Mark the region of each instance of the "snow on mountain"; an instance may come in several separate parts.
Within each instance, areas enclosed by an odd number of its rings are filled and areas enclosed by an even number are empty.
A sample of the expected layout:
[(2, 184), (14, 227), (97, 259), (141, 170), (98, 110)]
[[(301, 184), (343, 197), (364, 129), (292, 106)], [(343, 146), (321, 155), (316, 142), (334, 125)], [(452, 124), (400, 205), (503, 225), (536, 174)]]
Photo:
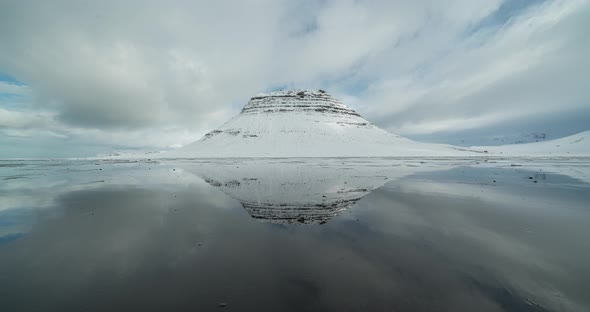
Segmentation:
[(465, 149), (458, 149), (449, 145), (420, 143), (388, 132), (370, 123), (353, 110), (349, 108), (322, 90), (290, 90), (255, 95), (240, 113), (215, 130), (208, 133), (201, 139), (176, 151), (170, 153), (168, 157), (209, 157), (213, 158), (230, 157), (355, 157), (378, 156), (450, 156), (472, 154)]
[(485, 150), (494, 155), (519, 156), (590, 156), (590, 131), (586, 131), (580, 133), (559, 139), (533, 143), (521, 144), (515, 144), (496, 146), (480, 146), (470, 147), (473, 149), (482, 151)]

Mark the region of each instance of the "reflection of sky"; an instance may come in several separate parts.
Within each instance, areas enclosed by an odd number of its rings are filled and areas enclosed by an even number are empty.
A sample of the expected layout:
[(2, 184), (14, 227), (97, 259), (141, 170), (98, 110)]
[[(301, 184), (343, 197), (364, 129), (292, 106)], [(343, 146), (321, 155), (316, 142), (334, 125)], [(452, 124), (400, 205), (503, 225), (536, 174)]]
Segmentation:
[[(444, 255), (451, 265), (461, 265), (455, 269), (471, 277), (479, 270), (484, 270), (510, 291), (516, 291), (535, 302), (559, 310), (583, 311), (589, 302), (579, 293), (590, 276), (587, 263), (590, 259), (589, 245), (584, 238), (589, 236), (590, 216), (586, 205), (590, 200), (589, 185), (566, 176), (514, 169), (474, 168), (455, 168), (450, 170), (415, 175), (401, 181), (395, 181), (370, 195), (372, 200), (363, 201), (358, 210), (362, 210), (368, 226), (410, 240), (420, 239), (422, 244)], [(385, 205), (391, 209), (373, 209)]]
[(52, 215), (59, 214), (61, 209), (59, 201), (62, 196), (79, 191), (90, 190), (119, 185), (119, 186), (140, 185), (147, 187), (156, 185), (160, 188), (164, 188), (181, 183), (205, 183), (195, 176), (181, 176), (166, 166), (160, 166), (156, 163), (129, 161), (55, 160), (1, 160), (0, 168), (0, 242), (7, 242), (15, 240), (27, 234), (33, 227), (36, 218), (39, 214)]
[(32, 226), (33, 221), (34, 217), (33, 213), (28, 209), (13, 209), (6, 211), (0, 211), (0, 244), (18, 239), (24, 236), (29, 231)]
[[(280, 226), (256, 222), (236, 202), (190, 173), (191, 163), (149, 164), (143, 163), (99, 164), (85, 162), (78, 166), (66, 165), (49, 168), (45, 175), (34, 175), (28, 179), (12, 180), (0, 186), (0, 196), (12, 204), (0, 210), (0, 292), (10, 295), (2, 307), (36, 307), (89, 307), (91, 311), (127, 307), (151, 309), (180, 308), (207, 310), (221, 302), (228, 302), (239, 310), (260, 310), (261, 299), (269, 310), (298, 310), (311, 307), (319, 311), (341, 306), (374, 311), (395, 305), (403, 310), (426, 311), (459, 310), (499, 311), (504, 304), (516, 311), (537, 311), (524, 303), (529, 300), (546, 307), (581, 311), (590, 304), (582, 292), (589, 277), (588, 230), (590, 222), (585, 204), (590, 201), (587, 183), (555, 174), (531, 175), (532, 170), (458, 167), (450, 170), (416, 174), (390, 182), (362, 198), (355, 207), (323, 225)], [(23, 300), (35, 294), (37, 300)], [(51, 286), (51, 294), (46, 294), (47, 285)]]
[(7, 234), (0, 237), (0, 244), (7, 242), (13, 241), (18, 239), (26, 235), (27, 234), (21, 233), (14, 233), (10, 234)]

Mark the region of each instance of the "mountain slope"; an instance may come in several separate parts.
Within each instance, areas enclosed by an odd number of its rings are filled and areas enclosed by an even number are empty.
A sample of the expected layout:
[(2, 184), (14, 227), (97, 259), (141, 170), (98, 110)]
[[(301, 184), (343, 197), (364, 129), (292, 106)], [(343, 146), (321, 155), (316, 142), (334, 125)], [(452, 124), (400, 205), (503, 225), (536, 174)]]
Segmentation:
[(459, 150), (449, 145), (419, 143), (390, 133), (370, 123), (354, 111), (323, 91), (301, 90), (290, 90), (257, 95), (250, 100), (240, 113), (217, 129), (207, 134), (198, 141), (170, 154), (175, 157), (347, 157), (385, 156), (448, 156), (469, 154), (469, 152)]

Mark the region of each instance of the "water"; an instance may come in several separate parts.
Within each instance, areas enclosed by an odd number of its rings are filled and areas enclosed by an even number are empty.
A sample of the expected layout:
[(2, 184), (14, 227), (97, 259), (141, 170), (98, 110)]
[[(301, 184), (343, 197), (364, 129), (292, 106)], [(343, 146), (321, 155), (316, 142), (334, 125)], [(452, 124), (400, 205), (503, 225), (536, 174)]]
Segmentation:
[(434, 159), (377, 159), (165, 160), (154, 161), (72, 160), (0, 161), (0, 310), (5, 311), (316, 311), (590, 311), (590, 298), (587, 294), (590, 277), (590, 161), (586, 159), (491, 159)]

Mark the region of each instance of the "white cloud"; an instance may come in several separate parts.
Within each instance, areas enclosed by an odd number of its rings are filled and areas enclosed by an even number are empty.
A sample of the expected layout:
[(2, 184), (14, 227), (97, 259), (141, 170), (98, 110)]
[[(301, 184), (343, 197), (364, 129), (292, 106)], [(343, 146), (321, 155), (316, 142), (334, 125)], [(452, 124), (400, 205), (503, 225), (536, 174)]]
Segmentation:
[(43, 113), (22, 112), (4, 109), (0, 108), (0, 129), (5, 128), (27, 129), (34, 128), (44, 128), (52, 126), (53, 123), (51, 114)]
[(11, 94), (23, 96), (30, 95), (30, 88), (27, 86), (18, 85), (1, 81), (0, 82), (0, 94), (4, 93), (5, 94)]

